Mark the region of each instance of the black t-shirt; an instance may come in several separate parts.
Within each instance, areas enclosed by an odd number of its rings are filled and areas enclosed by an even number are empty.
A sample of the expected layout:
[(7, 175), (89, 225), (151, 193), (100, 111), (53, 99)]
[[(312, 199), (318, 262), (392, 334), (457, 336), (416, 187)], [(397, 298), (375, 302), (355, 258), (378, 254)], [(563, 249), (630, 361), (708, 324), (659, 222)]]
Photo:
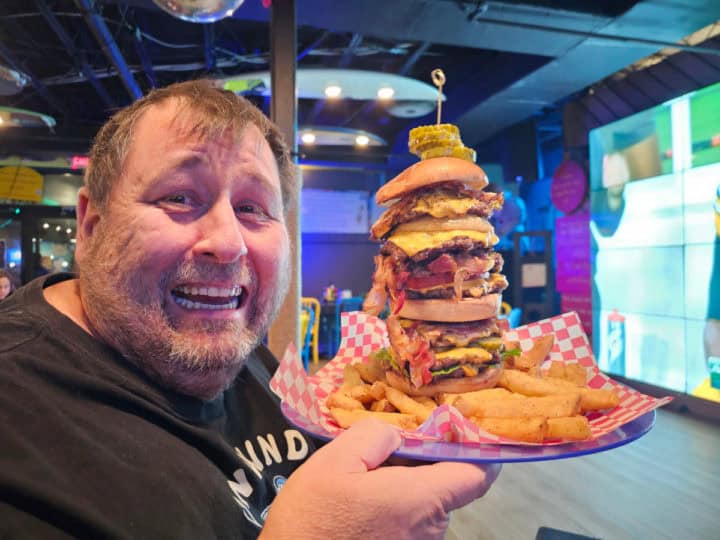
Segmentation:
[(97, 341), (46, 302), (41, 291), (44, 286), (73, 276), (65, 274), (39, 278), (21, 289), (0, 306), (0, 538), (255, 538), (259, 533), (270, 503), (291, 472), (313, 452), (313, 443), (286, 422), (267, 383), (275, 361), (265, 347), (258, 348), (231, 388), (214, 401), (206, 402), (163, 389), (110, 348)]

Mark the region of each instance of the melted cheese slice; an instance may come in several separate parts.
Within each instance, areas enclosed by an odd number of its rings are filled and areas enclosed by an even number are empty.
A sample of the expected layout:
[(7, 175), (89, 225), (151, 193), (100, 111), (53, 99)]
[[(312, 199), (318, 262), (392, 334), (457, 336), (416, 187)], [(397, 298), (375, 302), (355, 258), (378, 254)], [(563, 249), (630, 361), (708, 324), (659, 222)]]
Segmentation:
[(449, 198), (443, 194), (431, 194), (426, 196), (419, 198), (412, 210), (421, 213), (426, 213), (436, 218), (443, 218), (464, 215), (476, 204), (476, 200), (472, 198)]
[(471, 230), (453, 230), (449, 231), (425, 232), (410, 232), (400, 233), (390, 236), (388, 240), (392, 242), (401, 249), (410, 257), (423, 250), (437, 247), (448, 241), (460, 236), (468, 237), (475, 241), (483, 243), (488, 248), (498, 243), (499, 239), (494, 233), (482, 232)]
[(485, 349), (480, 347), (460, 347), (447, 350), (448, 351), (435, 352), (435, 358), (440, 361), (457, 359), (459, 361), (468, 357), (474, 357), (477, 362), (484, 362), (492, 359), (492, 354)]

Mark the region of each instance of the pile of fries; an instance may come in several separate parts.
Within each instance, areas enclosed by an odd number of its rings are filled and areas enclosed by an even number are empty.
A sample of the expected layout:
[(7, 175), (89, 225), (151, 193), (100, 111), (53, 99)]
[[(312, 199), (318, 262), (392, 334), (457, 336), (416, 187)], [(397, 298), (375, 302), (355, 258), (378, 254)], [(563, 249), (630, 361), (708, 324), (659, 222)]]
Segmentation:
[[(613, 390), (587, 388), (585, 368), (577, 364), (551, 362), (548, 370), (542, 370), (541, 366), (554, 345), (554, 335), (548, 334), (534, 341), (532, 348), (515, 356), (506, 356), (504, 370), (497, 387), (459, 394), (441, 394), (431, 397), (412, 397), (386, 383), (385, 370), (378, 360), (372, 355), (363, 363), (345, 365), (343, 382), (339, 389), (329, 395), (326, 403), (331, 415), (340, 427), (345, 428), (366, 417), (373, 417), (411, 432), (427, 420), (437, 406), (444, 404), (452, 405), (467, 418), (488, 433), (518, 441), (537, 443), (552, 440), (578, 441), (591, 438), (591, 430), (585, 412), (612, 409), (618, 405), (620, 396)], [(505, 342), (506, 350), (520, 350), (519, 343)]]

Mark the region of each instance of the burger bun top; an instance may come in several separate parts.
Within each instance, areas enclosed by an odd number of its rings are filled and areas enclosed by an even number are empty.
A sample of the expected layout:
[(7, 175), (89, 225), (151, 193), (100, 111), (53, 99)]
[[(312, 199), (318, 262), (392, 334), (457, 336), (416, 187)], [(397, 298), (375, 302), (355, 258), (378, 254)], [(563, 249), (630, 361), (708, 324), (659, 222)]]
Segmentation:
[(454, 181), (462, 183), (474, 190), (480, 190), (488, 185), (487, 176), (481, 167), (464, 159), (452, 157), (440, 157), (422, 160), (409, 167), (384, 185), (377, 192), (375, 198), (377, 203), (388, 207), (397, 199), (412, 191), (437, 184)]

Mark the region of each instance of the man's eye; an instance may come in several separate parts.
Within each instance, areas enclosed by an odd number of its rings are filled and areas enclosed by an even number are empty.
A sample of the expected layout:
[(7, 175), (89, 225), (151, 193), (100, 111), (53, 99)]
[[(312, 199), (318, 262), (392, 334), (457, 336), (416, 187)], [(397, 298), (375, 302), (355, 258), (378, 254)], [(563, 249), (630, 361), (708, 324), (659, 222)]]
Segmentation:
[(239, 214), (255, 214), (259, 216), (265, 215), (265, 211), (259, 206), (255, 204), (247, 203), (236, 206), (236, 212)]
[(186, 195), (181, 194), (172, 195), (164, 198), (163, 202), (179, 205), (187, 205), (191, 204), (191, 198)]

